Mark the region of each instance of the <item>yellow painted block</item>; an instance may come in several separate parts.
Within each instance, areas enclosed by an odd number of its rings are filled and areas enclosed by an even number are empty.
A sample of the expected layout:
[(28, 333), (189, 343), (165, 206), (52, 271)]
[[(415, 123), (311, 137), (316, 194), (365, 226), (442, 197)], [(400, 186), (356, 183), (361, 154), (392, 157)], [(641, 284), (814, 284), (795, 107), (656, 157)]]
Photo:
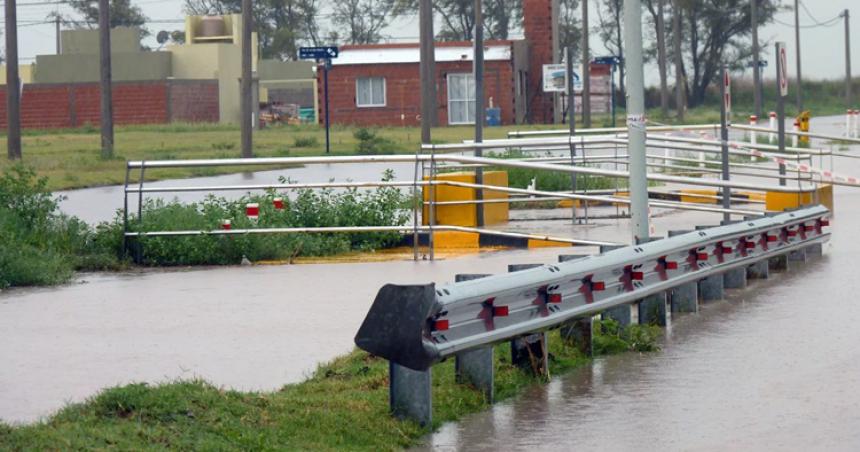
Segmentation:
[[(629, 192), (618, 192), (614, 195), (617, 197), (625, 198), (629, 198), (630, 196)], [(611, 204), (615, 205), (613, 206), (620, 207), (624, 207), (630, 205), (626, 203), (620, 203), (616, 202)]]
[[(717, 204), (719, 200), (715, 198), (707, 197), (706, 196), (718, 196), (717, 190), (713, 189), (683, 189), (679, 191), (681, 192), (680, 202), (692, 203), (713, 204)], [(697, 195), (707, 195), (705, 196), (695, 196)]]
[(457, 248), (479, 248), (479, 234), (470, 232), (448, 231), (442, 231), (438, 232), (434, 232), (434, 248), (446, 248), (450, 249)]
[(746, 196), (750, 201), (755, 201), (766, 202), (766, 193), (756, 192), (742, 191), (741, 191), (735, 193)]
[[(560, 208), (571, 208), (575, 205), (578, 209), (579, 208), (583, 205), (582, 204), (581, 200), (567, 199), (558, 202), (557, 207)], [(592, 205), (594, 204), (589, 204)]]
[(807, 205), (812, 203), (812, 192), (782, 193), (784, 192), (766, 192), (766, 209), (773, 211), (782, 211), (786, 209), (790, 209), (797, 208), (803, 205)]
[(528, 248), (537, 248), (560, 247), (567, 247), (574, 246), (570, 243), (557, 241), (548, 240), (528, 239)]
[[(477, 226), (476, 204), (457, 204), (453, 205), (436, 205), (436, 224), (472, 227)], [(459, 201), (470, 201), (476, 198), (475, 189), (471, 188), (440, 185), (442, 186), (426, 187), (423, 191), (423, 200), (429, 203), (431, 190), (435, 190), (435, 198), (436, 202)], [(503, 223), (508, 221), (509, 207), (508, 203), (484, 203), (484, 215), (485, 225), (489, 225)], [(506, 171), (486, 171), (484, 175), (484, 184), (506, 187), (508, 186), (508, 176)], [(436, 176), (436, 180), (443, 180), (467, 183), (475, 183), (475, 176), (473, 172), (458, 172), (456, 173), (444, 173)], [(507, 199), (509, 193), (484, 189), (484, 199)], [(429, 223), (429, 206), (425, 205), (423, 209), (422, 221), (425, 225)]]
[(823, 185), (819, 185), (814, 202), (825, 206), (830, 210), (831, 214), (834, 212), (833, 186), (829, 184), (825, 184)]

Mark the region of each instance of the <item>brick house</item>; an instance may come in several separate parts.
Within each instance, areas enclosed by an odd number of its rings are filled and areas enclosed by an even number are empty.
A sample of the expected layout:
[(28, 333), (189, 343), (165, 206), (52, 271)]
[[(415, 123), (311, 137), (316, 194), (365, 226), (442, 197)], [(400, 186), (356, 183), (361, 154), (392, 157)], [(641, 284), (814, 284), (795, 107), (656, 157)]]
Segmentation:
[[(329, 70), (329, 114), (332, 123), (372, 126), (414, 126), (420, 124), (420, 100), (419, 43), (352, 45), (342, 47), (338, 58), (332, 60), (332, 66)], [(557, 18), (558, 0), (523, 0), (525, 40), (485, 41), (484, 97), (488, 107), (498, 107), (502, 124), (551, 123), (554, 119), (554, 97), (541, 90), (542, 65), (556, 62), (558, 54), (558, 33), (553, 18)], [(473, 63), (473, 42), (435, 42), (437, 125), (474, 124), (475, 115)], [(323, 99), (323, 67), (317, 69), (318, 96)], [(324, 106), (321, 101), (319, 116), (324, 117)]]

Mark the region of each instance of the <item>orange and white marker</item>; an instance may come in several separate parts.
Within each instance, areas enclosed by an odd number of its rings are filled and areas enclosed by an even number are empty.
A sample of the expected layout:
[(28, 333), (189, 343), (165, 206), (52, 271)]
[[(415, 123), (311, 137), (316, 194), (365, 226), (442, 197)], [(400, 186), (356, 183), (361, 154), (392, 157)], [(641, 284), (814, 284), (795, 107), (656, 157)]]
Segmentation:
[(775, 131), (777, 130), (777, 116), (776, 112), (769, 112), (769, 127), (772, 131), (769, 135), (769, 142), (773, 144), (776, 140), (776, 135)]
[(273, 207), (277, 210), (283, 210), (284, 208), (284, 202), (282, 198), (278, 197), (273, 199)]
[(230, 219), (223, 219), (221, 225), (221, 229), (225, 230), (229, 230), (232, 228), (231, 221)]
[[(750, 143), (754, 145), (757, 143), (757, 136), (756, 131), (752, 130), (751, 132), (750, 130)], [(758, 117), (755, 115), (751, 115), (749, 121), (749, 125), (753, 127), (757, 126)]]

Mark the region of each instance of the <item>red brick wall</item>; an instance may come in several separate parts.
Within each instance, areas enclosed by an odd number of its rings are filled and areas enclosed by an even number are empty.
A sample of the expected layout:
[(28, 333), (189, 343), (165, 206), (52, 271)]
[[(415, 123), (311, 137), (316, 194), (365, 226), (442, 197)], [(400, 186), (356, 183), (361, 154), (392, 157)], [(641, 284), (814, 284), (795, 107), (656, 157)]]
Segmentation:
[(172, 81), (169, 86), (170, 112), (169, 118), (170, 122), (218, 122), (220, 117), (219, 108), (219, 89), (218, 82), (214, 80), (210, 81), (201, 80), (199, 81)]
[[(113, 97), (114, 120), (116, 125), (167, 123), (171, 120), (192, 122), (201, 121), (217, 122), (219, 118), (218, 103), (218, 86), (216, 81), (189, 81), (120, 82), (114, 84)], [(24, 86), (21, 108), (22, 128), (66, 128), (100, 124), (100, 91), (98, 83), (81, 83), (77, 84), (30, 84)], [(6, 86), (0, 86), (0, 127), (6, 127)]]
[(529, 56), (529, 68), (527, 92), (528, 121), (532, 123), (553, 123), (553, 95), (543, 93), (542, 84), (542, 65), (553, 63), (553, 33), (552, 0), (523, 0), (523, 22), (524, 38), (528, 42)]
[[(393, 64), (334, 66), (329, 73), (329, 88), (330, 116), (332, 124), (351, 124), (365, 126), (377, 126), (420, 125), (420, 88), (419, 65), (415, 63)], [(502, 124), (514, 124), (514, 84), (511, 61), (487, 61), (485, 65), (485, 98), (488, 106), (490, 97), (493, 97), (493, 106), (501, 108)], [(472, 62), (437, 62), (436, 66), (438, 121), (440, 125), (448, 125), (447, 84), (447, 73), (472, 73)], [(360, 77), (384, 77), (386, 81), (386, 105), (382, 107), (369, 107), (357, 108), (356, 103), (356, 80)], [(320, 103), (320, 118), (324, 118), (324, 90), (322, 69), (317, 71)]]

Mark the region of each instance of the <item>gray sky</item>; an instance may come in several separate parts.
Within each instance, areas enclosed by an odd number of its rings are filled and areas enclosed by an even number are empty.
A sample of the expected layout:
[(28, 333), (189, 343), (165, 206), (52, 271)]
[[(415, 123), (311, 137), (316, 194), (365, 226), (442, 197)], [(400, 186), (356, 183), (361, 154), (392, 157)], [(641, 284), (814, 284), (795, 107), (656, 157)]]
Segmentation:
[[(843, 24), (841, 20), (834, 25), (827, 27), (801, 28), (804, 79), (840, 79), (845, 75)], [(36, 24), (53, 11), (67, 12), (68, 8), (61, 5), (37, 5), (43, 2), (48, 3), (52, 0), (19, 0), (19, 52), (22, 63), (30, 63), (36, 54), (52, 54), (55, 49), (54, 24)], [(860, 3), (856, 0), (805, 0), (814, 20), (801, 8), (801, 27), (814, 25), (815, 21), (823, 23), (835, 17), (844, 9), (849, 9), (854, 30), (852, 36), (852, 60), (856, 77), (860, 72)], [(794, 28), (794, 12), (786, 11), (777, 15), (777, 21), (760, 30), (760, 39), (764, 42), (786, 41), (789, 51), (789, 65), (793, 76), (795, 71)], [(152, 20), (167, 20), (178, 21), (183, 19), (182, 0), (133, 0), (134, 4), (139, 5)], [(401, 18), (387, 30), (387, 34), (398, 40), (408, 40), (416, 35), (417, 17)], [(150, 24), (152, 32), (164, 29), (183, 29), (182, 23)], [(646, 77), (649, 83), (657, 83), (656, 67), (646, 67)], [(605, 49), (593, 33), (592, 44), (594, 54), (604, 53)], [(770, 46), (762, 55), (764, 59), (773, 60), (773, 50)], [(765, 77), (772, 77), (774, 69), (772, 65), (765, 70)], [(321, 0), (324, 9), (329, 2)], [(154, 41), (147, 44), (155, 47)], [(591, 0), (592, 9), (596, 1)]]

